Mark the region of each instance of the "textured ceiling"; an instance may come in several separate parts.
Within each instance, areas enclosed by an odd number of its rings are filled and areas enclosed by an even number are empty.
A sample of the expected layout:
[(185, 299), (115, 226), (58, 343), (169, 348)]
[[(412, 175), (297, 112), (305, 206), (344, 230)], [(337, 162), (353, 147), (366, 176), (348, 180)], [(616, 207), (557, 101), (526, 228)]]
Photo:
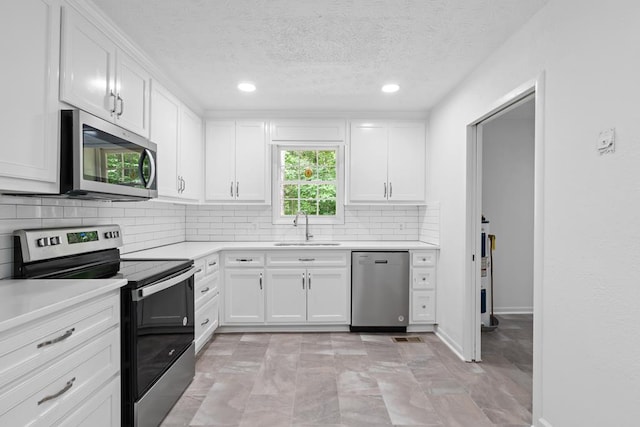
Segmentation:
[[(547, 0), (159, 0), (93, 0), (101, 9), (170, 76), (206, 110), (404, 111), (426, 111), (545, 4)], [(240, 80), (254, 81), (258, 90), (251, 94), (240, 94), (235, 87)], [(397, 94), (382, 94), (379, 88), (391, 80), (402, 86)]]

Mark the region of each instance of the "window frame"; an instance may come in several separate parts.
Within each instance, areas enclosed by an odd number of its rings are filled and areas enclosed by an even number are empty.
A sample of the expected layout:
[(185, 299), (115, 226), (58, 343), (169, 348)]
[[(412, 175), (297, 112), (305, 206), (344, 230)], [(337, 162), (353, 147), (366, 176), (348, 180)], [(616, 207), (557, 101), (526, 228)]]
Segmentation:
[(272, 144), (272, 223), (291, 225), (295, 217), (294, 215), (281, 215), (281, 205), (282, 201), (281, 196), (283, 185), (280, 172), (280, 166), (281, 152), (284, 150), (297, 150), (301, 151), (320, 150), (336, 150), (336, 215), (330, 216), (309, 215), (309, 224), (344, 224), (344, 207), (345, 203), (344, 192), (344, 176), (345, 154), (344, 146), (337, 144), (316, 144), (299, 142), (301, 143)]

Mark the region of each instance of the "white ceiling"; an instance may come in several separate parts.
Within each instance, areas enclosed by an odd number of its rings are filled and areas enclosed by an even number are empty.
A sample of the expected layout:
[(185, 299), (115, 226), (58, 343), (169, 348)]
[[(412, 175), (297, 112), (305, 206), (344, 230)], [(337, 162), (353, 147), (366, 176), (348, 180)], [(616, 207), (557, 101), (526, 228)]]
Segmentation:
[[(206, 110), (399, 111), (427, 111), (475, 67), (543, 6), (548, 0), (177, 0), (92, 0), (100, 8), (172, 78)], [(252, 94), (239, 93), (235, 86), (242, 80), (254, 81), (258, 89)], [(385, 82), (396, 82), (402, 87), (396, 94), (384, 94), (379, 90)]]

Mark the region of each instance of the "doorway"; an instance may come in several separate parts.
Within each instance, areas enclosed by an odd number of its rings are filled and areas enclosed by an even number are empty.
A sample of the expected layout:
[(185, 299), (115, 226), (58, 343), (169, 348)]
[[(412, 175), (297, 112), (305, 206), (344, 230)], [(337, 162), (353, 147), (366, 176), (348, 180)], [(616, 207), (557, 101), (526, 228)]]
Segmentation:
[[(482, 361), (481, 312), (480, 314), (482, 285), (481, 274), (481, 219), (483, 212), (482, 157), (483, 127), (523, 105), (528, 105), (534, 112), (533, 177), (533, 206), (528, 208), (533, 213), (533, 258), (528, 260), (532, 268), (532, 307), (511, 303), (511, 311), (533, 311), (532, 415), (534, 420), (538, 419), (542, 409), (540, 387), (542, 380), (542, 358), (541, 339), (543, 323), (540, 315), (542, 308), (543, 234), (544, 147), (543, 140), (544, 73), (537, 78), (528, 82), (504, 96), (476, 120), (467, 126), (467, 229), (466, 236), (467, 260), (463, 349), (464, 359), (468, 361)], [(507, 307), (507, 301), (494, 299), (495, 304)], [(497, 248), (500, 248), (501, 236), (497, 235)], [(503, 292), (500, 298), (508, 296)]]

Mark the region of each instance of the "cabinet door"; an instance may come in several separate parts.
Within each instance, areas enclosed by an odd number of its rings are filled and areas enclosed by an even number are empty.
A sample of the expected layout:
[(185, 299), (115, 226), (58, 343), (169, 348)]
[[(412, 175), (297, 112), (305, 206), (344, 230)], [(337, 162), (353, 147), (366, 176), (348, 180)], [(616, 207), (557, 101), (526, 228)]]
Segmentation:
[(389, 188), (388, 199), (393, 202), (425, 202), (426, 159), (425, 154), (425, 123), (400, 123), (389, 124), (389, 151), (388, 172)]
[(0, 52), (6, 62), (2, 69), (4, 102), (0, 116), (0, 128), (2, 132), (0, 147), (0, 190), (51, 193), (58, 193), (58, 151), (59, 119), (57, 70), (60, 30), (59, 18), (60, 10), (59, 2), (54, 0), (24, 0), (17, 2), (0, 2)]
[(158, 192), (160, 196), (174, 197), (178, 197), (177, 172), (177, 152), (179, 136), (179, 125), (180, 103), (174, 96), (161, 86), (154, 81), (152, 85), (151, 100), (151, 125), (150, 140), (157, 144), (158, 186)]
[(180, 196), (183, 198), (193, 200), (201, 200), (203, 191), (203, 154), (202, 122), (200, 117), (186, 107), (182, 105), (180, 131), (181, 136), (179, 150), (180, 168), (179, 173), (184, 180), (184, 189)]
[(235, 122), (231, 121), (207, 121), (205, 132), (205, 199), (208, 201), (230, 201), (235, 199)]
[(62, 31), (60, 89), (60, 99), (106, 120), (113, 120), (116, 100), (115, 89), (115, 73), (116, 47), (108, 37), (70, 7), (64, 6), (62, 17)]
[(387, 129), (385, 123), (353, 122), (351, 126), (351, 137), (349, 157), (349, 200), (356, 202), (386, 201), (388, 192), (387, 183)]
[(329, 322), (336, 323), (350, 323), (350, 287), (346, 268), (326, 269), (313, 269), (311, 268), (307, 270), (307, 318), (308, 322), (313, 323)]
[(306, 290), (307, 284), (306, 269), (267, 269), (266, 296), (266, 309), (267, 313), (266, 320), (270, 323), (306, 323)]
[(116, 124), (145, 137), (149, 138), (149, 112), (150, 86), (151, 76), (135, 60), (121, 51), (118, 51), (116, 77), (117, 75), (116, 92), (117, 97), (116, 112)]
[(265, 135), (265, 122), (257, 122), (241, 121), (236, 123), (236, 147), (235, 151), (236, 167), (236, 199), (244, 201), (265, 201), (267, 196), (267, 191), (269, 180), (267, 174), (267, 164), (266, 159), (267, 147)]
[(412, 291), (412, 302), (411, 323), (434, 323), (436, 318), (435, 315), (435, 290), (420, 290), (418, 291)]
[(225, 317), (225, 321), (231, 323), (260, 323), (264, 322), (264, 269), (227, 269), (225, 273), (224, 291), (225, 295), (225, 303), (224, 307)]

